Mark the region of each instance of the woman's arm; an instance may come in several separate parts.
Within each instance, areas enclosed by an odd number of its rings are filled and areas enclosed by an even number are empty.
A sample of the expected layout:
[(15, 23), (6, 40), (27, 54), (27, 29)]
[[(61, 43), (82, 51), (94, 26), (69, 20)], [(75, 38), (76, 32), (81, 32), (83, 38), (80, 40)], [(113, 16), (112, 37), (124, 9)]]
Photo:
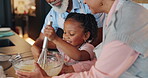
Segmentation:
[(105, 45), (102, 50), (101, 54), (98, 59), (97, 57), (97, 62), (96, 62), (94, 67), (93, 65), (89, 72), (73, 73), (65, 74), (58, 76), (52, 77), (55, 78), (117, 78), (124, 72), (134, 63), (137, 58), (139, 54), (140, 53), (135, 52), (135, 50), (134, 50), (124, 43), (123, 43), (119, 41), (114, 41), (110, 43)]
[(95, 66), (96, 59), (94, 59), (90, 61), (89, 60), (87, 61), (82, 61), (72, 65), (68, 66), (64, 65), (62, 70), (60, 74), (72, 73), (76, 72), (77, 73), (87, 71), (89, 71), (94, 64)]

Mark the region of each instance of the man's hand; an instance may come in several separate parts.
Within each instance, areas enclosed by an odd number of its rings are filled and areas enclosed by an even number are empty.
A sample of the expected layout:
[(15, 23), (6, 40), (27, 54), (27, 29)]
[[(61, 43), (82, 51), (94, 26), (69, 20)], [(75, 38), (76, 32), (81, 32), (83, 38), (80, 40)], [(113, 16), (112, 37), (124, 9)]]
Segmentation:
[(41, 50), (42, 49), (38, 47), (33, 45), (31, 48), (32, 53), (35, 60), (37, 61), (40, 55)]

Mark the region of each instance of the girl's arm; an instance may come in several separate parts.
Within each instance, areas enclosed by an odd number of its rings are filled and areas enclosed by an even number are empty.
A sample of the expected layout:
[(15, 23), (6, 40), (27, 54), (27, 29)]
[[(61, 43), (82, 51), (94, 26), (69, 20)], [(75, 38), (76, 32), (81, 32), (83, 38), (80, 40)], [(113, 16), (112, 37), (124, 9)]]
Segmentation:
[(53, 44), (54, 42), (58, 48), (62, 50), (62, 52), (63, 52), (68, 56), (73, 59), (79, 61), (91, 60), (91, 57), (89, 53), (85, 50), (80, 50), (76, 47), (66, 42), (60, 38), (58, 37), (56, 37), (53, 41), (52, 39)]

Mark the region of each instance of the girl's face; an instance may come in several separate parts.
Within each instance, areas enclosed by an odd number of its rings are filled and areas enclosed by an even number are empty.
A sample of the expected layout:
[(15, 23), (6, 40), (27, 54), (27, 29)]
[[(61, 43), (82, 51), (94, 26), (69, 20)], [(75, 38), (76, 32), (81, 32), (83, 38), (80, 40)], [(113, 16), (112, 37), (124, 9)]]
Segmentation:
[(69, 19), (65, 21), (64, 26), (64, 30), (63, 39), (67, 42), (71, 44), (76, 47), (80, 47), (84, 42), (84, 41), (88, 39), (90, 37), (86, 36), (86, 33), (85, 35), (84, 30), (82, 26), (80, 25), (82, 24), (72, 19)]

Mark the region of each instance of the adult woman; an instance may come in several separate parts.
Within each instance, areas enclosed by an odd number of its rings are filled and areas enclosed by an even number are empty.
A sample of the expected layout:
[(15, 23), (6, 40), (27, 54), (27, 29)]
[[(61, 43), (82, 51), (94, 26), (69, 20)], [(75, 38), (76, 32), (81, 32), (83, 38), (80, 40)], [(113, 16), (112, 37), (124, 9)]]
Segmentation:
[[(97, 58), (97, 60), (95, 64), (90, 70), (90, 71), (78, 73), (73, 73), (65, 74), (58, 76), (52, 78), (147, 78), (148, 76), (148, 64), (148, 33), (148, 10), (147, 10), (141, 6), (128, 0), (84, 0), (84, 3), (88, 4), (89, 7), (93, 13), (99, 13), (101, 12), (108, 13), (108, 16), (104, 25), (103, 30), (103, 42), (99, 45), (96, 47), (95, 51)], [(20, 78), (21, 77), (29, 77), (33, 78), (33, 76), (28, 73), (17, 72)], [(42, 77), (43, 78), (48, 77), (43, 73), (38, 73), (40, 74), (40, 78)], [(38, 65), (37, 68), (39, 68)]]

